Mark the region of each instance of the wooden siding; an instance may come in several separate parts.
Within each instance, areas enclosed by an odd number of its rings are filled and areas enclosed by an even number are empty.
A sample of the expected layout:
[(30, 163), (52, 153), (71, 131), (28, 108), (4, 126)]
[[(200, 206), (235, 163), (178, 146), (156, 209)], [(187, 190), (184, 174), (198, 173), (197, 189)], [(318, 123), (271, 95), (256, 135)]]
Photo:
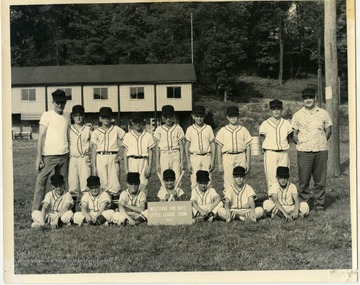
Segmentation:
[[(163, 105), (173, 105), (176, 112), (177, 111), (191, 111), (192, 109), (192, 85), (190, 84), (166, 84), (162, 85), (157, 85), (157, 110), (160, 111)], [(181, 89), (181, 98), (167, 98), (167, 87), (175, 87), (180, 85)]]
[[(118, 86), (116, 85), (95, 85), (93, 86), (85, 86), (83, 87), (84, 97), (84, 107), (86, 112), (99, 112), (100, 108), (105, 106), (107, 107), (111, 107), (113, 112), (118, 112)], [(93, 96), (93, 89), (96, 88), (107, 88), (108, 90), (108, 99), (94, 99)]]
[[(21, 87), (12, 88), (11, 94), (12, 98), (12, 113), (15, 114), (40, 114), (44, 112), (45, 110), (45, 87), (36, 87), (31, 86), (27, 87)], [(36, 100), (34, 101), (22, 101), (21, 95), (22, 89), (32, 89), (35, 88), (36, 95), (35, 96)]]
[[(120, 112), (128, 112), (141, 111), (143, 112), (154, 111), (154, 86), (152, 85), (121, 85), (120, 88)], [(132, 87), (144, 87), (144, 99), (131, 99), (130, 96), (130, 88)]]

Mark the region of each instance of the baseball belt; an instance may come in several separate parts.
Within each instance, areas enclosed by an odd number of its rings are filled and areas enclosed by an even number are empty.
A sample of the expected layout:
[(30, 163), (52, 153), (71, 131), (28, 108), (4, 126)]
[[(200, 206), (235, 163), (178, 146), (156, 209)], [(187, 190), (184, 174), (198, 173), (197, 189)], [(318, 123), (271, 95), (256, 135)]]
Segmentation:
[(102, 155), (107, 155), (118, 154), (118, 152), (116, 151), (100, 151), (96, 153)]

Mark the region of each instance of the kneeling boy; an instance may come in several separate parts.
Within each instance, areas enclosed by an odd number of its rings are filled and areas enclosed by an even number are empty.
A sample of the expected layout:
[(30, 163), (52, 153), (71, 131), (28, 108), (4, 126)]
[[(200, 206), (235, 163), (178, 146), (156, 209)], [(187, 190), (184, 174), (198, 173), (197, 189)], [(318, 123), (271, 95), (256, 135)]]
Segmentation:
[(184, 199), (184, 192), (181, 188), (177, 187), (175, 188), (176, 185), (175, 180), (176, 180), (175, 173), (172, 169), (166, 169), (163, 173), (163, 184), (159, 191), (157, 195), (160, 201), (164, 202), (165, 201), (183, 201)]

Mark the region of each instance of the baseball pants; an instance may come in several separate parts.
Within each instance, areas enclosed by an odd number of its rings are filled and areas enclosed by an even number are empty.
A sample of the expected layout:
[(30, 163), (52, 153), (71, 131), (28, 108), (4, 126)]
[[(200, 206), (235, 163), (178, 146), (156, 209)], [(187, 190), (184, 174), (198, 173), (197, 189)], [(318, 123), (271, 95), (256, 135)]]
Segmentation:
[(180, 150), (175, 150), (171, 151), (160, 151), (160, 161), (161, 175), (165, 169), (172, 169), (175, 173), (177, 180), (180, 176), (180, 172), (181, 168), (180, 161)]
[[(275, 212), (275, 214), (278, 210), (273, 201), (269, 199), (263, 202), (263, 207), (265, 211), (270, 212)], [(300, 202), (299, 211), (301, 213), (305, 215), (307, 215), (309, 212), (310, 211), (309, 206), (306, 202)], [(289, 214), (294, 211), (295, 205), (292, 205), (288, 206), (282, 205), (282, 206), (287, 213)]]
[[(33, 222), (32, 226), (40, 226), (42, 218), (42, 216), (41, 211), (37, 210), (34, 210), (32, 213), (32, 218), (34, 222)], [(73, 212), (70, 210), (68, 210), (60, 217), (61, 221), (65, 224), (70, 224), (73, 219)], [(43, 221), (47, 224), (51, 224), (51, 222), (58, 213), (49, 213), (45, 215), (45, 221)]]
[(266, 150), (264, 154), (264, 166), (268, 189), (270, 186), (277, 182), (276, 175), (276, 171), (278, 166), (290, 167), (290, 165), (289, 156), (287, 151), (277, 152), (269, 150)]
[[(118, 212), (116, 212), (113, 217), (113, 222), (116, 224), (120, 225), (121, 223), (125, 221), (126, 217), (122, 213)], [(144, 211), (140, 213), (136, 212), (127, 212), (127, 213), (131, 218), (135, 220), (141, 216), (143, 216), (146, 220), (148, 216), (147, 211), (147, 210)]]
[(46, 193), (46, 188), (48, 179), (53, 170), (54, 170), (56, 174), (61, 174), (64, 176), (64, 180), (67, 181), (68, 159), (68, 153), (63, 155), (52, 155), (43, 157), (44, 163), (44, 168), (41, 169), (37, 177), (34, 194), (32, 207), (32, 211), (41, 209), (41, 205)]
[(69, 192), (74, 193), (80, 193), (86, 190), (87, 188), (87, 178), (91, 175), (90, 158), (89, 156), (85, 156), (81, 157), (70, 156), (69, 163), (68, 183), (69, 185)]
[(109, 193), (110, 194), (116, 194), (121, 190), (119, 174), (120, 166), (120, 164), (119, 163), (115, 161), (117, 157), (117, 154), (111, 154), (105, 155), (97, 154), (96, 158), (96, 162), (98, 174), (100, 179), (101, 186), (106, 189)]
[(246, 168), (246, 154), (244, 151), (243, 153), (235, 154), (230, 154), (224, 153), (223, 156), (223, 165), (224, 177), (224, 189), (225, 189), (234, 183), (233, 176), (233, 169), (237, 166), (241, 166), (245, 168)]
[[(240, 220), (244, 221), (250, 219), (250, 215), (251, 209), (249, 208), (247, 209), (230, 209), (231, 216), (231, 220)], [(255, 210), (255, 217), (256, 219), (260, 219), (263, 215), (264, 211), (262, 207), (256, 207)], [(226, 220), (226, 212), (225, 208), (221, 208), (218, 213), (219, 217), (223, 219), (224, 220)]]
[[(215, 216), (218, 212), (220, 208), (221, 209), (223, 207), (223, 203), (221, 202), (219, 202), (219, 203), (212, 211), (212, 212)], [(204, 205), (199, 205), (199, 206), (202, 210), (207, 211), (210, 209), (211, 205), (212, 204), (208, 204)], [(200, 214), (193, 206), (192, 210), (193, 214), (193, 217), (195, 217)]]
[(139, 186), (140, 191), (147, 192), (146, 189), (147, 183), (148, 185), (148, 180), (145, 175), (146, 170), (148, 163), (148, 158), (135, 158), (129, 157), (128, 160), (128, 164), (129, 172), (138, 172), (140, 175), (140, 188)]
[[(83, 223), (85, 218), (83, 214), (80, 212), (76, 212), (74, 215), (74, 224), (78, 224), (80, 227)], [(114, 211), (112, 210), (105, 210), (102, 212), (102, 216), (109, 222), (112, 222), (114, 214)], [(94, 218), (97, 212), (92, 211), (90, 211), (89, 215)]]
[[(211, 162), (211, 157), (210, 153), (206, 155), (202, 155), (190, 154), (190, 162), (192, 166), (193, 171), (191, 175), (191, 188), (192, 188), (197, 184), (196, 179), (196, 172), (199, 170), (204, 170), (209, 171), (210, 166)], [(211, 181), (211, 174), (209, 173), (210, 174), (209, 177)]]
[(300, 199), (303, 201), (308, 202), (310, 195), (309, 183), (312, 175), (314, 184), (314, 190), (313, 194), (314, 198), (314, 205), (315, 209), (324, 209), (325, 194), (326, 180), (327, 169), (328, 151), (310, 152), (304, 152), (298, 151), (297, 154), (298, 174), (299, 178), (299, 186), (298, 190)]

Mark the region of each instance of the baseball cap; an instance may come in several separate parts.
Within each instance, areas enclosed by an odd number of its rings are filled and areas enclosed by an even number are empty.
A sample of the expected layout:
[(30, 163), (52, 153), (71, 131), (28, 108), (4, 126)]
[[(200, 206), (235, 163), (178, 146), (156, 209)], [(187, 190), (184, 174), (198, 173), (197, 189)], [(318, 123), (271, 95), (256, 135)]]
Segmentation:
[(112, 109), (109, 107), (101, 107), (99, 111), (99, 116), (102, 117), (111, 117), (112, 115)]
[(239, 116), (239, 108), (236, 106), (231, 106), (227, 108), (227, 116)]
[(67, 99), (66, 98), (65, 92), (62, 90), (58, 89), (52, 93), (52, 95), (53, 101), (59, 103), (66, 102)]
[(199, 182), (203, 182), (207, 181), (206, 182), (210, 181), (209, 174), (209, 172), (208, 171), (200, 170), (196, 172), (196, 181)]
[(89, 176), (87, 179), (87, 187), (100, 186), (100, 180), (99, 176)]
[(59, 174), (55, 174), (51, 176), (50, 181), (51, 179), (51, 183), (54, 187), (55, 186), (63, 185), (64, 183), (64, 179), (63, 175)]
[(79, 105), (74, 105), (72, 108), (72, 114), (84, 114), (85, 111), (83, 106)]
[(140, 112), (134, 112), (130, 114), (130, 119), (133, 121), (137, 120), (139, 121), (143, 121), (144, 119), (143, 114)]
[(198, 106), (194, 106), (192, 112), (193, 115), (205, 115), (205, 108), (206, 107), (202, 106), (196, 105)]
[(242, 166), (238, 166), (234, 168), (233, 171), (233, 176), (244, 176), (246, 175), (246, 171), (245, 168), (241, 167)]
[(282, 177), (287, 178), (291, 177), (290, 176), (289, 172), (289, 168), (287, 167), (279, 166), (278, 168), (277, 166), (276, 175), (276, 176), (282, 178)]
[(162, 114), (163, 116), (168, 115), (172, 116), (173, 114), (174, 116), (175, 111), (173, 106), (171, 105), (164, 105), (162, 108)]
[(282, 101), (276, 99), (271, 101), (270, 100), (269, 105), (270, 109), (277, 108), (283, 108), (283, 104)]
[(166, 169), (163, 173), (163, 180), (166, 180), (171, 179), (175, 180), (175, 172), (171, 169)]
[(315, 89), (311, 87), (306, 87), (302, 92), (302, 97), (308, 96), (313, 97), (315, 97)]
[(127, 183), (131, 184), (132, 183), (140, 183), (140, 176), (138, 172), (129, 172), (127, 175)]

